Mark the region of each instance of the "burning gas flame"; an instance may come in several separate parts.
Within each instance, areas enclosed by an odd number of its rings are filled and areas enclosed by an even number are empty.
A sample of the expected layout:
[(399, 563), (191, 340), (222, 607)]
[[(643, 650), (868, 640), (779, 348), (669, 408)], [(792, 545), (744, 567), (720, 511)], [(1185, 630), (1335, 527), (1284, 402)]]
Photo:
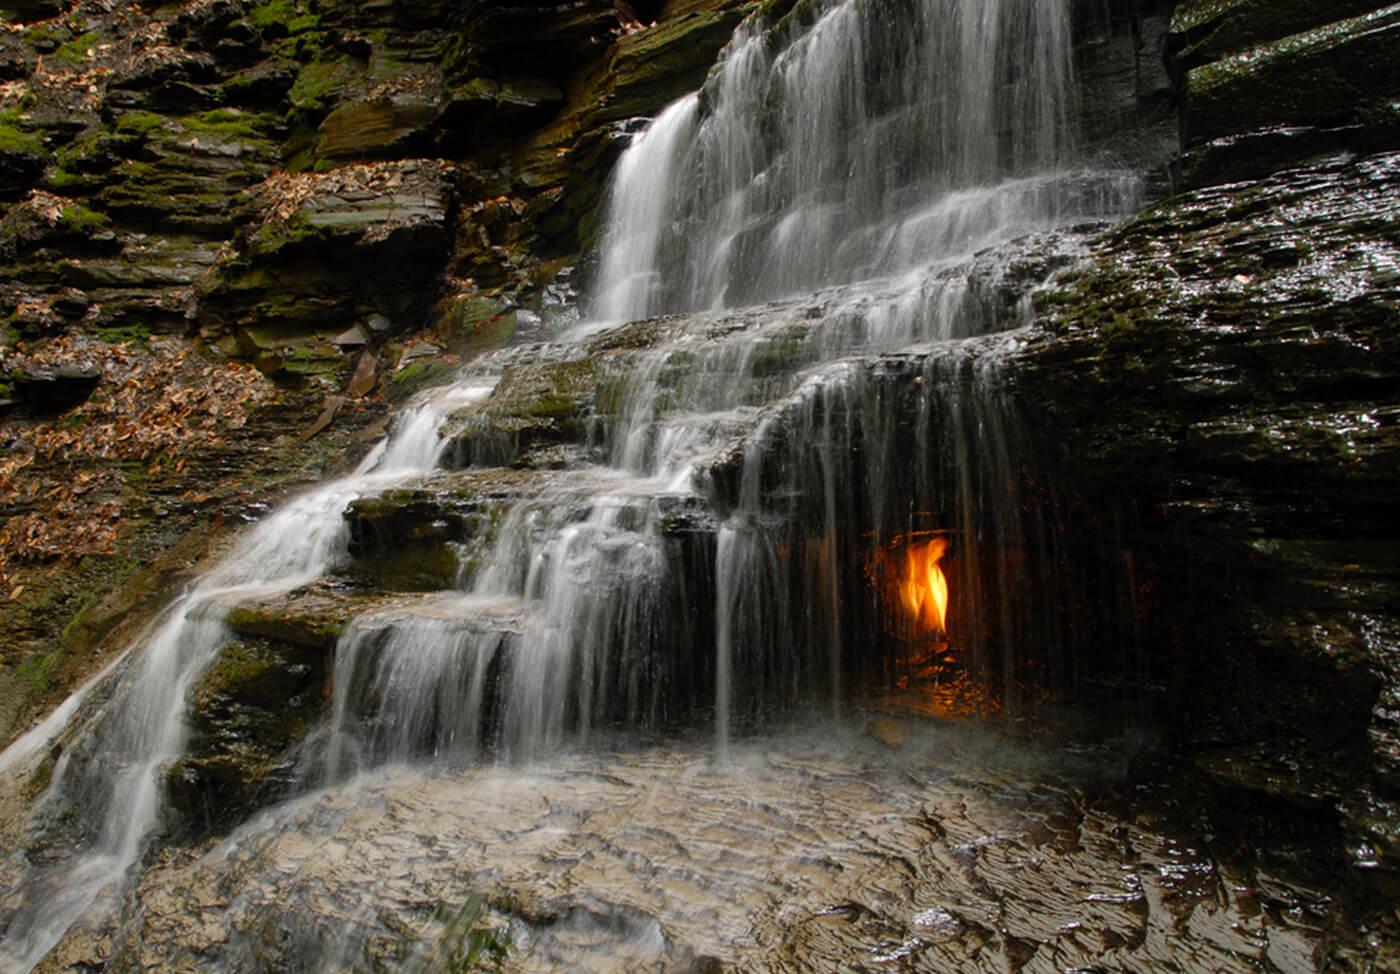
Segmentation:
[(939, 563), (946, 553), (948, 545), (946, 538), (936, 537), (925, 544), (911, 546), (907, 549), (905, 578), (901, 588), (901, 596), (905, 607), (919, 626), (928, 631), (946, 632), (946, 620), (949, 597), (948, 581)]

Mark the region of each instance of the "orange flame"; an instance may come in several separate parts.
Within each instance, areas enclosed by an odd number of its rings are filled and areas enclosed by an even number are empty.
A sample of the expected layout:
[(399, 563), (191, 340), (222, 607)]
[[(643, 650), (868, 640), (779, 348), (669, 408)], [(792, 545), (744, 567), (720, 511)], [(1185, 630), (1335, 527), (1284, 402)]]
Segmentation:
[(946, 632), (946, 619), (949, 597), (948, 581), (939, 564), (947, 551), (948, 545), (946, 538), (936, 537), (924, 545), (911, 546), (907, 551), (905, 579), (901, 587), (901, 596), (906, 608), (919, 625), (930, 631)]

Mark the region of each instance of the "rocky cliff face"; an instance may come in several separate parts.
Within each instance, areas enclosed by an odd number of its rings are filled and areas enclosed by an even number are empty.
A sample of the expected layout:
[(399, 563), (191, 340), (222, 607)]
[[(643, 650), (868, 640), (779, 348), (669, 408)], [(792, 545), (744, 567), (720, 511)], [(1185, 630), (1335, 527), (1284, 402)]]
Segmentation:
[(1180, 192), (1102, 239), (1090, 261), (1039, 299), (1039, 317), (1016, 370), (1019, 395), (1054, 437), (1073, 477), (1132, 510), (1142, 554), (1166, 567), (1163, 626), (1173, 631), (1158, 664), (1180, 732), (1196, 762), (1237, 803), (1264, 796), (1319, 823), (1334, 815), (1346, 826), (1349, 878), (1393, 893), (1396, 867), (1396, 661), (1399, 566), (1395, 556), (1397, 357), (1394, 336), (1400, 275), (1400, 136), (1394, 124), (1400, 9), (1364, 3), (1279, 5), (1180, 3), (1167, 42), (1181, 90)]

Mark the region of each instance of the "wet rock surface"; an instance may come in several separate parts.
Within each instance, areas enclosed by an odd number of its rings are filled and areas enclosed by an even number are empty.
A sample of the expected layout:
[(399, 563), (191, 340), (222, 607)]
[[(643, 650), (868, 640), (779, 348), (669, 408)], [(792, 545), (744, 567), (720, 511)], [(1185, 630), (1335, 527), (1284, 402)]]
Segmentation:
[(1185, 2), (1175, 12), (1167, 42), (1173, 67), (1184, 79), (1180, 176), (1188, 187), (1256, 177), (1310, 157), (1321, 158), (1343, 147), (1367, 153), (1400, 146), (1400, 126), (1393, 108), (1400, 81), (1393, 53), (1400, 8), (1372, 0), (1352, 0), (1328, 5)]
[(933, 728), (914, 722), (899, 752), (840, 733), (816, 740), (786, 737), (736, 754), (732, 765), (717, 768), (703, 749), (670, 747), (562, 760), (535, 768), (428, 775), (405, 770), (383, 772), (267, 813), (196, 859), (180, 856), (146, 874), (139, 891), (141, 917), (125, 929), (109, 931), (95, 915), (57, 950), (67, 962), (105, 962), (115, 969), (307, 969), (320, 965), (423, 964), (448, 938), (443, 923), (476, 893), (486, 899), (475, 930), (506, 946), (505, 970), (886, 970), (1172, 969), (1195, 971), (1310, 970), (1317, 964), (1331, 893), (1304, 870), (1238, 859), (1207, 805), (1165, 787), (1136, 789), (1105, 768), (1102, 755), (1042, 750), (967, 728)]
[(196, 835), (227, 831), (259, 806), (270, 804), (291, 790), (296, 746), (320, 716), (325, 689), (327, 654), (289, 643), (285, 638), (274, 641), (254, 637), (234, 640), (223, 649), (217, 662), (201, 676), (191, 691), (190, 711), (194, 742), (165, 772), (170, 803), (181, 810), (183, 827)]
[(1173, 624), (1174, 667), (1203, 668), (1205, 687), (1181, 673), (1186, 731), (1203, 767), (1224, 785), (1342, 814), (1355, 836), (1360, 876), (1389, 888), (1395, 833), (1389, 811), (1396, 754), (1390, 700), (1396, 593), (1400, 578), (1387, 511), (1395, 502), (1395, 389), (1400, 367), (1390, 335), (1398, 306), (1397, 156), (1342, 156), (1258, 180), (1192, 192), (1150, 210), (1105, 239), (1088, 265), (1040, 300), (1041, 316), (1017, 368), (1018, 395), (1053, 425), (1080, 478), (1131, 497), (1146, 530), (1173, 568), (1170, 601), (1192, 608)]

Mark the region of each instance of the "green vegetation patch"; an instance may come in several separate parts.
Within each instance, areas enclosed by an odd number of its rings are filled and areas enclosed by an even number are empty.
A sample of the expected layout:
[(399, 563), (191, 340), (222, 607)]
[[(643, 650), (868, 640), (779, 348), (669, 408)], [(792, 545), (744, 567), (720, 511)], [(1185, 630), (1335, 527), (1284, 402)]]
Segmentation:
[(518, 321), (517, 314), (512, 306), (478, 294), (466, 294), (445, 298), (435, 309), (435, 328), (450, 350), (458, 354), (472, 354), (504, 344), (514, 335)]
[(41, 655), (35, 655), (28, 658), (15, 669), (16, 676), (30, 687), (35, 694), (44, 694), (49, 690), (51, 678), (64, 656), (64, 652), (60, 649)]
[(12, 110), (0, 112), (0, 152), (23, 155), (39, 156), (47, 153), (41, 137), (23, 126), (23, 120), (18, 112)]
[(290, 90), (289, 97), (295, 108), (305, 111), (323, 108), (328, 105), (330, 96), (339, 88), (360, 75), (360, 68), (351, 58), (343, 57), (332, 61), (316, 60), (304, 66)]
[(81, 65), (87, 62), (89, 53), (101, 42), (101, 34), (97, 31), (90, 31), (75, 38), (63, 44), (52, 53), (50, 57), (75, 66)]
[(129, 324), (119, 326), (99, 327), (94, 330), (95, 337), (109, 344), (146, 344), (152, 334), (150, 326), (145, 324)]
[(243, 112), (237, 109), (221, 108), (194, 115), (182, 117), (178, 120), (180, 125), (190, 132), (231, 139), (254, 141), (265, 141), (269, 138), (265, 127), (269, 121), (263, 116)]
[(164, 127), (168, 121), (166, 117), (152, 112), (136, 110), (123, 113), (117, 120), (113, 130), (119, 135), (147, 138)]
[(484, 926), (487, 902), (482, 895), (473, 893), (458, 910), (445, 906), (438, 910), (435, 919), (441, 926), (442, 934), (421, 969), (446, 971), (450, 974), (466, 974), (470, 972), (499, 970), (508, 958), (512, 944), (508, 927), (488, 928)]
[(320, 28), (321, 24), (319, 16), (308, 12), (299, 4), (289, 0), (269, 0), (256, 6), (249, 12), (249, 19), (256, 26), (264, 30), (285, 32), (290, 35)]
[[(280, 221), (270, 221), (262, 225), (249, 241), (248, 254), (252, 258), (266, 257), (292, 245), (322, 238), (324, 235), (323, 231), (308, 220), (304, 212), (299, 211), (286, 220)], [(265, 282), (249, 282), (252, 283), (264, 283), (275, 286), (278, 280), (274, 277)]]
[(52, 52), (72, 36), (72, 30), (66, 27), (61, 17), (53, 20), (36, 23), (22, 31), (21, 36), (25, 45), (41, 54), (47, 54)]
[(107, 216), (80, 204), (74, 203), (65, 206), (61, 209), (59, 217), (61, 222), (67, 229), (80, 234), (87, 235), (107, 228), (111, 222)]
[(426, 359), (413, 362), (391, 374), (383, 383), (386, 396), (395, 401), (405, 399), (421, 390), (446, 381), (459, 370), (458, 366), (441, 359)]

